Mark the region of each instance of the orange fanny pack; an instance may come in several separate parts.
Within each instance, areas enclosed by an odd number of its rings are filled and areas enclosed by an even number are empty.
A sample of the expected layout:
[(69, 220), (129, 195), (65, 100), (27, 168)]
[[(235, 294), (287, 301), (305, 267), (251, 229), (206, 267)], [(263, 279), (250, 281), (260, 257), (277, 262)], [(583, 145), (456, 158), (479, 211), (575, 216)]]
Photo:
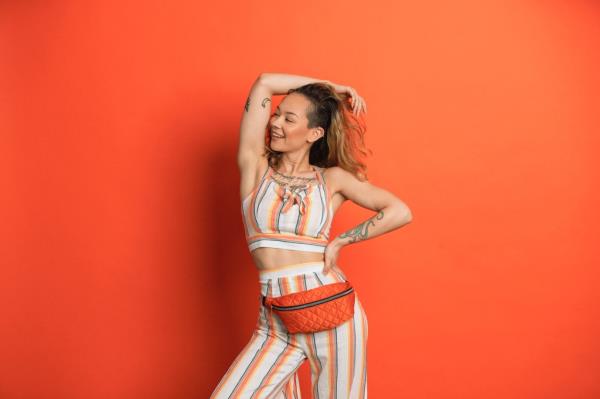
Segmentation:
[(354, 313), (355, 294), (354, 289), (349, 281), (344, 281), (324, 285), (315, 288), (276, 297), (266, 296), (262, 296), (263, 305), (273, 310), (280, 318), (290, 333), (307, 333), (325, 330), (338, 326), (353, 317)]

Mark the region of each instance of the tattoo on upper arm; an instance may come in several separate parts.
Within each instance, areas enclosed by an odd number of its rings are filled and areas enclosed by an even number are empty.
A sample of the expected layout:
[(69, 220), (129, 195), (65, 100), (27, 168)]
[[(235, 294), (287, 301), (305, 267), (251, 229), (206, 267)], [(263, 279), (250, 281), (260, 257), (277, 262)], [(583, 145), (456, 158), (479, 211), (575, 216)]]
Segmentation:
[(355, 242), (364, 240), (368, 238), (368, 228), (376, 223), (373, 221), (382, 219), (384, 212), (379, 210), (379, 213), (373, 217), (364, 222), (360, 224), (354, 228), (343, 233), (339, 236), (340, 238), (351, 237), (349, 243), (353, 243)]
[[(262, 100), (261, 105), (265, 109), (268, 102), (271, 102), (271, 99), (268, 97), (266, 97)], [(247, 98), (245, 106), (245, 111), (247, 112), (249, 111), (250, 101), (250, 94)]]

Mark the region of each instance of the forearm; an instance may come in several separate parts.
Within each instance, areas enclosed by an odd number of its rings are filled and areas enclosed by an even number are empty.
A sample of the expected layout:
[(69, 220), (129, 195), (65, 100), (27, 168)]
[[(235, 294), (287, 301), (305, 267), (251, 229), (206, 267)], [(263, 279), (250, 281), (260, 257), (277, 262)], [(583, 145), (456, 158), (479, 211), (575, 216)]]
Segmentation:
[(379, 211), (376, 215), (370, 218), (351, 229), (344, 232), (337, 236), (333, 241), (340, 247), (357, 242), (373, 238), (399, 228), (411, 222), (412, 218), (410, 211), (404, 206), (388, 206)]
[(288, 90), (297, 88), (306, 84), (320, 82), (329, 83), (329, 81), (315, 78), (297, 75), (276, 73), (262, 73), (260, 76), (260, 82), (271, 91), (272, 94), (287, 94)]

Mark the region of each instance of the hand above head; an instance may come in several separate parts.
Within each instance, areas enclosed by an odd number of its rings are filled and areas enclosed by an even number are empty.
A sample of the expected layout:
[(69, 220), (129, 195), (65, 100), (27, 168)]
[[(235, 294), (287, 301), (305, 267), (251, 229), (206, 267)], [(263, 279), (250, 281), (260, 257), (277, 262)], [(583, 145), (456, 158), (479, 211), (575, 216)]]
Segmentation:
[(354, 116), (356, 116), (362, 111), (366, 113), (367, 109), (365, 100), (360, 96), (358, 95), (356, 90), (350, 86), (343, 85), (339, 85), (332, 82), (328, 82), (334, 89), (338, 93), (344, 93), (350, 96), (351, 105), (353, 109)]

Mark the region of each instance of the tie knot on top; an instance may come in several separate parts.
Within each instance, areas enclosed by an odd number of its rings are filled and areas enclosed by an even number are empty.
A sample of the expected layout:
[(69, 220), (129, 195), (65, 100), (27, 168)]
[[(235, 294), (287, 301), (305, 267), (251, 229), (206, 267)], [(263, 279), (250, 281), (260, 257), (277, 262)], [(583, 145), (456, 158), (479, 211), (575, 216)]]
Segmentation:
[(279, 193), (285, 204), (281, 212), (287, 212), (292, 206), (296, 204), (299, 206), (299, 210), (300, 214), (304, 214), (306, 209), (306, 197), (311, 193), (313, 186), (309, 185), (305, 186), (279, 186)]

